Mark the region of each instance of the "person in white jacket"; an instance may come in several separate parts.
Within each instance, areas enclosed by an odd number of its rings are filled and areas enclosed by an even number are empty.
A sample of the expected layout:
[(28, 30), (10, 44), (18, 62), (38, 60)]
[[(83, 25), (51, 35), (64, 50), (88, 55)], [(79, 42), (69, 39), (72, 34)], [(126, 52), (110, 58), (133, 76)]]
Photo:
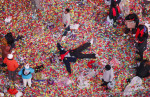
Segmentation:
[(70, 31), (70, 9), (67, 8), (64, 13), (62, 19), (63, 17), (63, 21), (65, 29), (65, 30), (63, 34), (62, 40), (64, 40), (66, 36), (68, 31)]
[[(108, 86), (106, 85), (110, 82), (112, 82), (114, 75), (114, 73), (112, 67), (110, 65), (107, 65), (106, 64), (105, 69), (103, 73), (103, 79), (102, 80), (103, 84), (100, 85), (102, 86)], [(106, 90), (108, 90), (108, 87), (106, 87)]]

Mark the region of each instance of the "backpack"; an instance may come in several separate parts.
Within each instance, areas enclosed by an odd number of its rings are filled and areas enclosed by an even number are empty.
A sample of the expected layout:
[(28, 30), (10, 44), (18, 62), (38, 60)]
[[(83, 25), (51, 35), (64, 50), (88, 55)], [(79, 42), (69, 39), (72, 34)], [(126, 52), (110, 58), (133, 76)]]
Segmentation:
[(147, 40), (148, 36), (148, 30), (146, 26), (144, 25), (139, 25), (138, 29), (137, 27), (136, 36), (135, 35), (136, 38), (145, 37)]

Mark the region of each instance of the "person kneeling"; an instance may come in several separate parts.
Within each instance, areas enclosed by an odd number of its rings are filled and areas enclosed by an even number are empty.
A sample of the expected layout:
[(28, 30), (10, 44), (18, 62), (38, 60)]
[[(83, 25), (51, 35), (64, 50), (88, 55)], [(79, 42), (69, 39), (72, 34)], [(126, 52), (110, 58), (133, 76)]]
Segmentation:
[[(103, 79), (102, 80), (103, 84), (100, 85), (103, 86), (107, 86), (109, 82), (112, 82), (114, 75), (114, 73), (112, 67), (110, 65), (106, 65), (103, 73)], [(108, 90), (108, 87), (106, 87), (106, 90)]]

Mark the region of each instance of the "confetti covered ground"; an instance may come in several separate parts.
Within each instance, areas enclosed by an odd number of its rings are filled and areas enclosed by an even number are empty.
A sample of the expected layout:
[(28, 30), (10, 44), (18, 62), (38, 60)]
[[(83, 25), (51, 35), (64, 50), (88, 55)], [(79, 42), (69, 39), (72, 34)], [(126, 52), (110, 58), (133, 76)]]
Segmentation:
[[(97, 2), (85, 4), (80, 4), (74, 1), (66, 2), (59, 0), (53, 2), (49, 0), (43, 0), (40, 4), (44, 7), (44, 11), (38, 10), (35, 17), (34, 17), (32, 8), (30, 0), (10, 0), (6, 1), (2, 3), (3, 9), (0, 16), (0, 32), (4, 34), (10, 31), (16, 36), (20, 33), (25, 37), (24, 40), (20, 40), (16, 42), (15, 59), (20, 63), (24, 62), (31, 64), (31, 68), (44, 64), (45, 69), (41, 72), (47, 76), (45, 77), (54, 79), (54, 84), (52, 85), (47, 84), (45, 81), (38, 82), (33, 80), (32, 88), (27, 87), (23, 92), (24, 97), (58, 97), (56, 96), (65, 97), (82, 97), (80, 96), (89, 97), (102, 97), (113, 96), (118, 97), (123, 96), (123, 91), (127, 85), (126, 79), (135, 77), (135, 69), (131, 68), (137, 63), (134, 58), (140, 57), (135, 54), (134, 40), (135, 39), (131, 38), (127, 40), (122, 36), (124, 31), (125, 25), (119, 24), (116, 28), (108, 27), (106, 21), (107, 14), (109, 7), (105, 5), (103, 1), (97, 3)], [(78, 82), (77, 80), (81, 72), (85, 72), (89, 69), (87, 63), (90, 59), (77, 60), (77, 63), (71, 63), (73, 77), (68, 78), (74, 82), (68, 86), (63, 86), (59, 87), (56, 81), (64, 77), (68, 77), (68, 74), (66, 70), (65, 66), (62, 62), (58, 62), (54, 61), (53, 63), (50, 62), (50, 58), (54, 53), (58, 56), (58, 52), (56, 47), (56, 43), (59, 42), (63, 45), (62, 46), (69, 50), (69, 49), (74, 48), (90, 40), (93, 36), (94, 40), (94, 44), (86, 50), (85, 49), (84, 53), (96, 53), (100, 56), (95, 60), (99, 67), (98, 69), (100, 73), (96, 76), (86, 80), (90, 80), (90, 87), (82, 89), (78, 88)], [(113, 67), (115, 74), (115, 81), (116, 83), (114, 89), (106, 91), (105, 88), (100, 86), (102, 77), (102, 71), (103, 65), (101, 61), (103, 59), (109, 60), (113, 58), (114, 57), (121, 63), (118, 65)], [(60, 30), (63, 28), (62, 20), (61, 20), (63, 9), (67, 8), (67, 7), (71, 9), (71, 25), (75, 22), (79, 23), (80, 26), (75, 35), (71, 35), (71, 33), (68, 33), (68, 37), (61, 43), (61, 36), (64, 32)], [(148, 97), (150, 94), (149, 88), (150, 86), (149, 82), (150, 82), (149, 78), (142, 79), (144, 88), (143, 90), (132, 93), (132, 96), (144, 97)], [(144, 58), (150, 58), (150, 39), (148, 39), (148, 45), (147, 49), (144, 53)], [(16, 84), (18, 85), (18, 89), (22, 90), (23, 86), (21, 81), (21, 77), (17, 75)], [(50, 22), (54, 23), (54, 29), (46, 29), (45, 24), (46, 22)], [(12, 16), (12, 20), (10, 24), (5, 25), (4, 19), (8, 16)], [(150, 23), (149, 12), (148, 15), (144, 17), (140, 16), (140, 21), (149, 21)], [(1, 74), (0, 76), (1, 80), (6, 78), (6, 74)], [(132, 2), (131, 4), (140, 4), (140, 0), (136, 3)], [(1, 91), (3, 87), (1, 84)], [(7, 92), (6, 94), (8, 97), (9, 95)], [(137, 6), (134, 6), (135, 9)]]

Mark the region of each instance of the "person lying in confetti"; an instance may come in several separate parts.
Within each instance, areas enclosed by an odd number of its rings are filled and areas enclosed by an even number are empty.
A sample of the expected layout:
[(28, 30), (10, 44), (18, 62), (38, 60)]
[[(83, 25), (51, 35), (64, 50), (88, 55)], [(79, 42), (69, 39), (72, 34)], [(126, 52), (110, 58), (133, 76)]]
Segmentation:
[(76, 49), (66, 51), (60, 44), (61, 43), (57, 43), (57, 47), (59, 51), (61, 60), (65, 63), (67, 71), (68, 71), (70, 77), (71, 75), (71, 71), (70, 62), (76, 62), (77, 59), (91, 58), (95, 58), (98, 56), (95, 54), (82, 54), (81, 52), (93, 44), (93, 39), (89, 42), (91, 43), (88, 42), (83, 44), (77, 48), (74, 48)]

